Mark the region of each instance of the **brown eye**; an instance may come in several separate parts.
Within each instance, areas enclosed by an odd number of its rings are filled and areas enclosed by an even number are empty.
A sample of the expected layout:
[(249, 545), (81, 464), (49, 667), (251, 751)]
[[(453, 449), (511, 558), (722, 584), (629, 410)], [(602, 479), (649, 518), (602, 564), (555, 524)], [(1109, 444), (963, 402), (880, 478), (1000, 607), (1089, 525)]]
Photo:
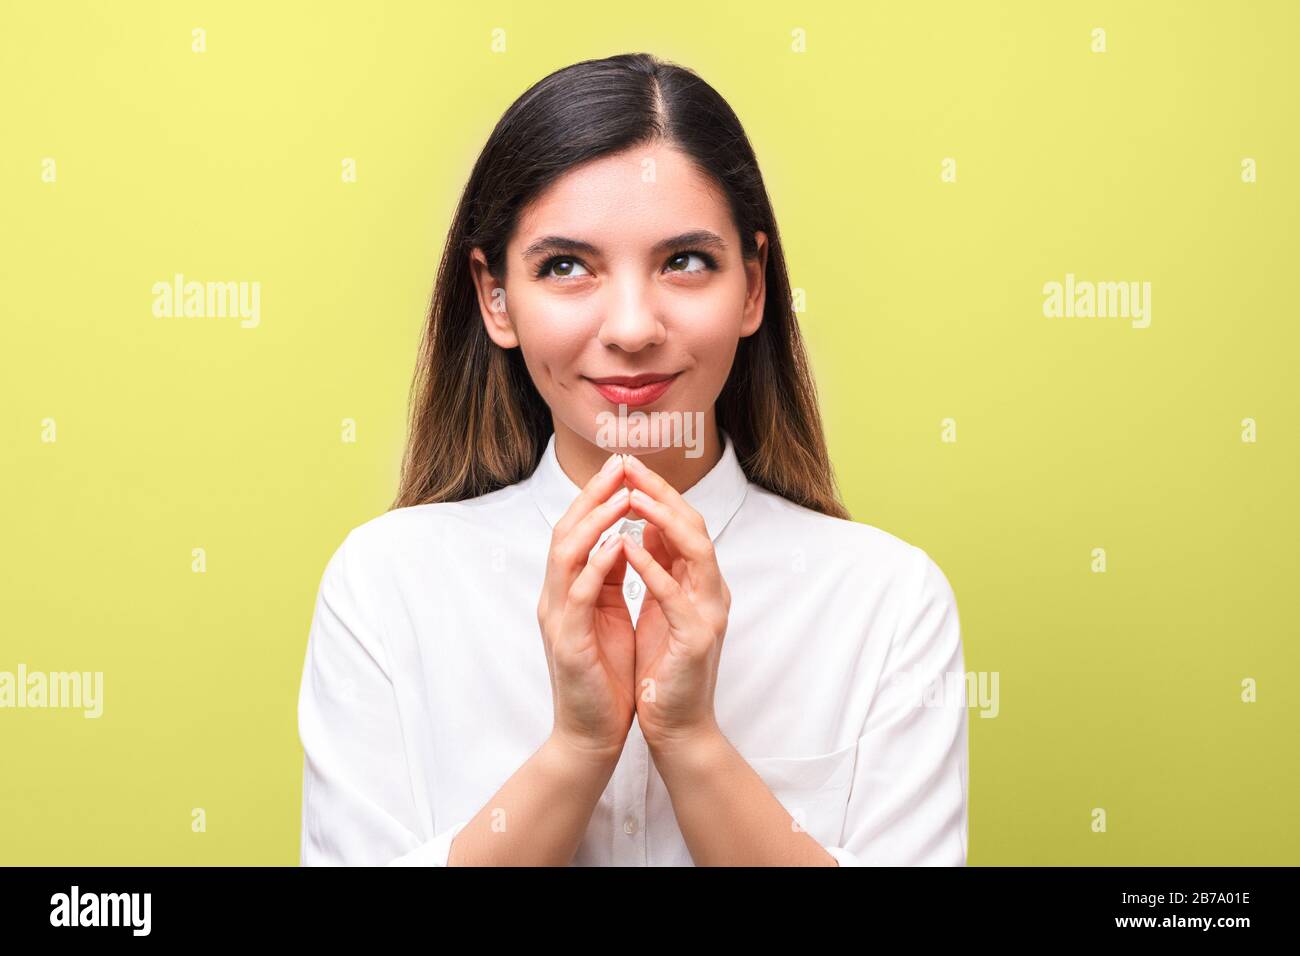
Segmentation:
[(570, 278), (588, 274), (583, 266), (573, 258), (556, 256), (550, 259), (542, 264), (537, 273), (538, 277)]
[[(682, 252), (669, 259), (666, 267), (672, 271), (688, 273), (704, 271), (714, 267), (707, 257), (700, 253), (694, 252)], [(696, 259), (699, 265), (693, 268), (688, 268), (691, 259)]]

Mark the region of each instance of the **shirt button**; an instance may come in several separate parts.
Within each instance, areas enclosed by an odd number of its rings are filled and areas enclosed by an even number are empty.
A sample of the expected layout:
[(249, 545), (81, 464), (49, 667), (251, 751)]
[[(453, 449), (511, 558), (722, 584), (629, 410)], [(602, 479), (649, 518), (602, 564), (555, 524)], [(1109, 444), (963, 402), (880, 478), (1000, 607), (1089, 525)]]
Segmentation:
[(628, 817), (625, 821), (623, 827), (625, 833), (629, 835), (635, 834), (637, 827), (637, 823), (635, 817)]
[(626, 584), (625, 591), (628, 597), (635, 600), (641, 593), (641, 585), (639, 581), (633, 580)]

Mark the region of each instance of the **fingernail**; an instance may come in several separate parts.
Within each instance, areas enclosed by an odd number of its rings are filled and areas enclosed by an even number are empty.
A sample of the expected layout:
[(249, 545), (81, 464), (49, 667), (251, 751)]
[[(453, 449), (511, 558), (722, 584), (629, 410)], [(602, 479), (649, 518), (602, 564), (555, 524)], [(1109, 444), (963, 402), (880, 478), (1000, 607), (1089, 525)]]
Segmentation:
[(629, 497), (629, 489), (625, 486), (613, 495), (611, 501), (620, 505), (626, 502)]
[(634, 469), (639, 471), (644, 470), (645, 467), (635, 455), (629, 454), (625, 456), (628, 460), (628, 464)]
[(619, 466), (619, 460), (621, 456), (617, 453), (611, 455), (609, 459), (604, 464), (601, 469), (602, 473), (612, 473)]
[(619, 544), (619, 534), (610, 534), (605, 540), (602, 545), (602, 548), (606, 550), (611, 550)]

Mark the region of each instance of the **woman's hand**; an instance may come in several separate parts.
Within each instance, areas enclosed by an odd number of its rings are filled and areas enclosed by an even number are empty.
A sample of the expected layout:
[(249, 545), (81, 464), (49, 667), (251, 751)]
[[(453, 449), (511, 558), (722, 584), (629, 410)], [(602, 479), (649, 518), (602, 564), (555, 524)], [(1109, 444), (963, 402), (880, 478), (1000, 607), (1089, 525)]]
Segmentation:
[(630, 510), (621, 455), (613, 455), (588, 483), (554, 527), (537, 615), (550, 671), (554, 709), (553, 738), (572, 751), (599, 758), (618, 759), (634, 715), (635, 638), (630, 615), (621, 593), (626, 564), (621, 536), (612, 533), (598, 551), (591, 552), (601, 533)]
[(646, 519), (642, 547), (630, 539), (623, 545), (626, 558), (647, 586), (635, 631), (636, 712), (639, 725), (651, 749), (663, 753), (713, 738), (718, 732), (713, 705), (718, 666), (731, 603), (730, 591), (722, 577), (705, 521), (671, 485), (632, 455), (627, 456), (626, 474), (632, 509)]

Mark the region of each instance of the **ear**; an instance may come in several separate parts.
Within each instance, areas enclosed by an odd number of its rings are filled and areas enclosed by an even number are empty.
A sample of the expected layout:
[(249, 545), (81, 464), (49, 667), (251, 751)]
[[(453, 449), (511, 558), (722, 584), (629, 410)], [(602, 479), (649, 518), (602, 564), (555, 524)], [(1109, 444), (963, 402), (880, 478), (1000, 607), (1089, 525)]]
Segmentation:
[(470, 266), (482, 318), (488, 335), (494, 343), (504, 349), (518, 347), (519, 341), (506, 307), (505, 285), (490, 274), (485, 254), (479, 247), (474, 247), (470, 254)]
[(768, 246), (766, 234), (759, 230), (755, 234), (757, 253), (753, 260), (743, 260), (747, 277), (747, 292), (741, 325), (740, 336), (745, 337), (752, 335), (760, 326), (764, 315), (766, 266), (768, 255)]

